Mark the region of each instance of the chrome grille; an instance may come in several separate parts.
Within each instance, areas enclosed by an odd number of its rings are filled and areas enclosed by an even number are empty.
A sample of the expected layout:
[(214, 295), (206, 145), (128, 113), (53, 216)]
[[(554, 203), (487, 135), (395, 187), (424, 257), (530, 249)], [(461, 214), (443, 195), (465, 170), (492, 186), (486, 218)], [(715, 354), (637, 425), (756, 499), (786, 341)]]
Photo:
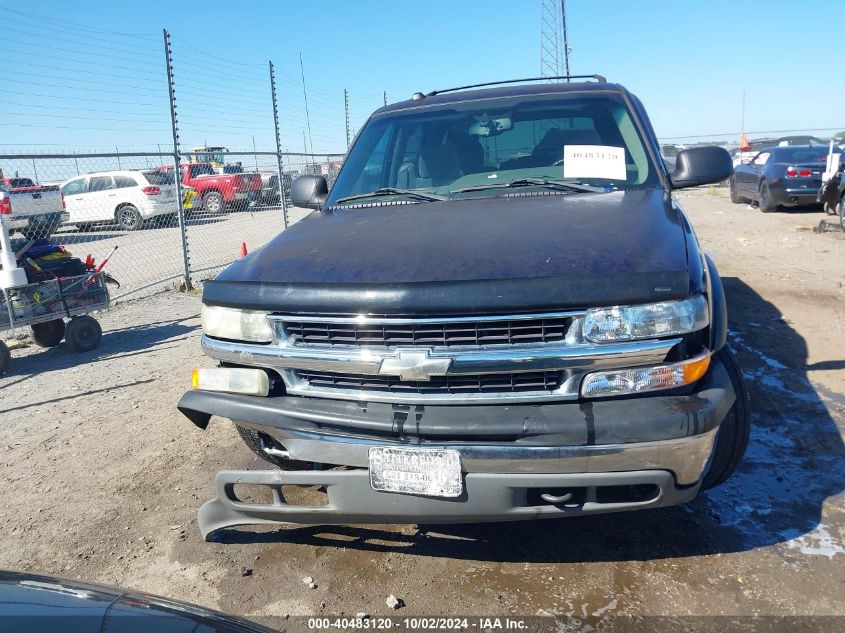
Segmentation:
[(312, 389), (347, 390), (402, 394), (461, 394), (516, 393), (552, 391), (560, 387), (563, 377), (563, 371), (544, 371), (528, 372), (452, 375), (433, 377), (428, 381), (404, 381), (399, 377), (383, 375), (363, 375), (331, 372), (301, 371), (294, 372), (297, 378), (307, 382)]
[(437, 321), (433, 319), (408, 320), (398, 319), (392, 322), (390, 318), (364, 319), (359, 322), (344, 320), (333, 321), (329, 318), (318, 320), (298, 320), (294, 317), (283, 319), (283, 327), (292, 344), (297, 345), (364, 346), (384, 347), (403, 346), (462, 346), (519, 345), (535, 343), (552, 343), (564, 340), (573, 318), (569, 316), (556, 316), (548, 318), (533, 318), (463, 319)]

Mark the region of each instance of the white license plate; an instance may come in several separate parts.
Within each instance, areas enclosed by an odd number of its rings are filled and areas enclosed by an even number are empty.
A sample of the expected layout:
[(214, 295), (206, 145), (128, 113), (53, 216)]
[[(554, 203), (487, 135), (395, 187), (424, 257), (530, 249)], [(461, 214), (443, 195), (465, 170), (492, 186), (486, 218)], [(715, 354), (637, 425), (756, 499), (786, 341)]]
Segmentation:
[(373, 489), (379, 491), (452, 498), (460, 496), (463, 492), (463, 485), (459, 452), (454, 450), (378, 447), (370, 447), (369, 452), (369, 462), (370, 482)]

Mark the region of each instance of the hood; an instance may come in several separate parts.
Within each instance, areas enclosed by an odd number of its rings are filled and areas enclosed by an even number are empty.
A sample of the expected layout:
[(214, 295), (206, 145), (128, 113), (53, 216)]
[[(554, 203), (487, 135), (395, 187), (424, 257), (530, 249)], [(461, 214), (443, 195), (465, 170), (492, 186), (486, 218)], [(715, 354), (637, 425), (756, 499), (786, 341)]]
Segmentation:
[(643, 190), (597, 194), (527, 195), (414, 204), (388, 204), (354, 209), (340, 208), (313, 213), (246, 258), (238, 261), (205, 287), (204, 302), (276, 310), (389, 313), (396, 312), (430, 313), (575, 307), (686, 297), (690, 289), (682, 215), (661, 188)]

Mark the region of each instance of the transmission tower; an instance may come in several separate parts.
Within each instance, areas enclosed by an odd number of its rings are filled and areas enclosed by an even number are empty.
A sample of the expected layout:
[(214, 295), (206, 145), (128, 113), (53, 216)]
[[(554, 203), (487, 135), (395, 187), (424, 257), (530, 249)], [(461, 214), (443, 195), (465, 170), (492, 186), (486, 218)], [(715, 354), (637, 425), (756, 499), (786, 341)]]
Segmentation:
[(565, 0), (541, 0), (541, 32), (540, 69), (542, 77), (552, 77), (570, 74), (569, 55), (571, 51), (568, 45), (568, 37), (566, 21), (566, 11)]

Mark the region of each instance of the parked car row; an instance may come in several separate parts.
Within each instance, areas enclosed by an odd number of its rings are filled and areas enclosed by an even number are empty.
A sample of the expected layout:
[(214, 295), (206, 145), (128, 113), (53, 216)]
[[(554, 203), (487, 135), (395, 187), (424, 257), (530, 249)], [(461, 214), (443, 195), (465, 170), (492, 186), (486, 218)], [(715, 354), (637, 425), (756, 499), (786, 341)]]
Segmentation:
[[(59, 184), (39, 185), (27, 177), (0, 178), (0, 214), (6, 215), (6, 226), (28, 238), (49, 237), (63, 224), (72, 225), (82, 232), (101, 225), (117, 225), (121, 230), (132, 231), (151, 225), (164, 225), (174, 222), (179, 210), (174, 165), (165, 165), (157, 168), (142, 170), (112, 170), (79, 175)], [(273, 205), (280, 203), (278, 176), (275, 172), (219, 172), (209, 163), (192, 162), (181, 164), (184, 207), (189, 214), (204, 211), (211, 214), (243, 209), (256, 204)], [(286, 173), (284, 183), (285, 199), (290, 200), (291, 177)]]

